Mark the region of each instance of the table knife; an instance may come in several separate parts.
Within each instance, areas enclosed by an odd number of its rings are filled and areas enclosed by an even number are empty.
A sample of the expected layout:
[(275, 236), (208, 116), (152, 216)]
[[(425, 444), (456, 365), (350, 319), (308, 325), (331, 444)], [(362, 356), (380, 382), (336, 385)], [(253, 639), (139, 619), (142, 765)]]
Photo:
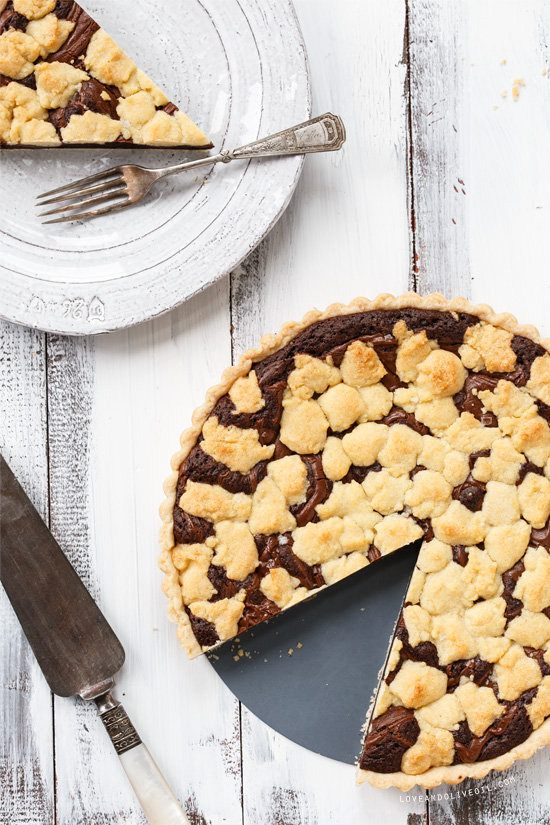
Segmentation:
[(51, 690), (61, 697), (79, 696), (86, 701), (94, 701), (102, 720), (150, 825), (189, 825), (188, 819), (120, 703), (113, 697), (114, 675), (122, 667), (125, 657), (122, 645), (5, 461), (0, 454), (0, 579)]

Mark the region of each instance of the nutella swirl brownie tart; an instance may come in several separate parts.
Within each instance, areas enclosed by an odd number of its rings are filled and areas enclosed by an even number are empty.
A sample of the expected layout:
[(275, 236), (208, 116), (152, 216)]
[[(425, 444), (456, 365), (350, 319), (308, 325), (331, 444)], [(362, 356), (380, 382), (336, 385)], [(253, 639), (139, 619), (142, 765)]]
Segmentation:
[(178, 623), (178, 638), (193, 658), (384, 556), (418, 540), (421, 547), (375, 700), (368, 713), (358, 778), (379, 787), (455, 783), (506, 767), (550, 741), (550, 342), (541, 340), (533, 326), (519, 326), (513, 315), (495, 315), (488, 306), (409, 293), (397, 298), (387, 295), (308, 313), (300, 323), (288, 323), (225, 372), (221, 384), (211, 389), (183, 436), (164, 490), (161, 563), (171, 619)]
[(163, 91), (149, 79), (96, 22), (74, 0), (0, 0), (0, 144), (4, 147), (37, 147), (73, 145), (89, 146), (106, 145), (116, 146), (133, 144), (193, 148), (209, 148), (213, 145), (197, 126), (167, 98)]

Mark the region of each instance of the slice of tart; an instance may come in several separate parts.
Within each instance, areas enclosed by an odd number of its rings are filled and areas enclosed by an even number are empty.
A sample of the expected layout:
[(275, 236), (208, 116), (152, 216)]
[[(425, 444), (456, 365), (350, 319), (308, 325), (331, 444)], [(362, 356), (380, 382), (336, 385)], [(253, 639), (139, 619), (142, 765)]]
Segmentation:
[(387, 295), (307, 314), (301, 324), (286, 324), (278, 336), (268, 336), (229, 370), (194, 415), (192, 428), (184, 433), (164, 489), (161, 565), (172, 618), (178, 622), (178, 636), (191, 657), (214, 647), (386, 555), (424, 538), (368, 726), (360, 766), (360, 778), (380, 787), (394, 785), (406, 789), (417, 783), (427, 787), (487, 773), (528, 755), (550, 739), (550, 347), (532, 327), (520, 327), (511, 315), (496, 316), (488, 307), (434, 295), (423, 298), (411, 293), (395, 298)]
[(149, 79), (98, 24), (75, 1), (63, 0), (0, 0), (0, 141), (2, 148), (64, 146), (115, 146), (134, 145), (179, 148), (210, 148), (212, 144), (199, 128)]

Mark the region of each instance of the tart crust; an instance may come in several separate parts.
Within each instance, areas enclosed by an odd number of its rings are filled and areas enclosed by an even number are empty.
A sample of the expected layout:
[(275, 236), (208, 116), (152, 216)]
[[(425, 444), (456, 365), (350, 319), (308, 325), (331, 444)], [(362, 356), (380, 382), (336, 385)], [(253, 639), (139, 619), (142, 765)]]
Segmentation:
[[(332, 304), (324, 312), (313, 310), (307, 313), (300, 322), (286, 322), (278, 333), (264, 336), (257, 347), (246, 351), (241, 357), (238, 364), (225, 370), (220, 383), (207, 391), (204, 404), (196, 409), (192, 417), (192, 426), (181, 434), (180, 448), (171, 459), (172, 472), (164, 484), (165, 499), (160, 508), (162, 523), (159, 565), (164, 574), (163, 589), (169, 600), (168, 612), (170, 619), (178, 624), (178, 638), (191, 659), (203, 651), (192, 630), (191, 623), (183, 605), (177, 568), (173, 564), (172, 552), (175, 546), (173, 517), (179, 468), (199, 438), (205, 422), (219, 399), (228, 392), (236, 380), (247, 376), (253, 364), (275, 353), (313, 323), (334, 317), (375, 310), (391, 310), (409, 308), (457, 313), (468, 313), (493, 326), (527, 338), (550, 352), (550, 339), (543, 339), (534, 326), (519, 324), (516, 318), (508, 313), (497, 314), (486, 304), (474, 305), (464, 298), (448, 299), (437, 293), (422, 297), (415, 293), (409, 292), (397, 297), (387, 294), (381, 294), (372, 300), (357, 298), (348, 305)], [(430, 768), (420, 774), (411, 775), (403, 772), (385, 773), (358, 769), (358, 783), (367, 781), (375, 787), (384, 788), (392, 786), (407, 790), (418, 784), (429, 789), (443, 782), (457, 784), (467, 777), (482, 778), (492, 769), (503, 770), (517, 759), (525, 759), (550, 741), (550, 718), (543, 724), (529, 735), (525, 741), (498, 757), (477, 762)]]
[(403, 791), (408, 791), (416, 785), (429, 789), (433, 788), (443, 783), (454, 785), (461, 783), (466, 778), (482, 779), (492, 770), (504, 771), (516, 761), (530, 758), (539, 749), (550, 744), (550, 717), (522, 743), (499, 757), (479, 762), (434, 767), (419, 775), (409, 775), (400, 771), (386, 774), (358, 769), (357, 774), (357, 785), (367, 782), (376, 788), (383, 789), (395, 787)]

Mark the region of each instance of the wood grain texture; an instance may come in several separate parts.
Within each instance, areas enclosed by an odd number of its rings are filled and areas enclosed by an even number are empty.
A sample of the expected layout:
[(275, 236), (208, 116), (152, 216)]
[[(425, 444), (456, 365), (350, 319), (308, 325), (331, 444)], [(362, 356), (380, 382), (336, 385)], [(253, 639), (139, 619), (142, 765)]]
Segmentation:
[[(97, 572), (96, 551), (90, 532), (90, 506), (91, 488), (90, 457), (92, 408), (95, 379), (94, 343), (92, 339), (80, 339), (49, 335), (47, 343), (48, 414), (51, 530), (94, 598), (101, 604), (101, 586)], [(113, 770), (119, 768), (111, 754), (93, 708), (80, 701), (55, 697), (55, 723), (57, 796), (56, 825), (83, 823), (92, 816), (102, 825), (113, 822), (115, 810), (127, 817), (131, 811), (131, 794), (127, 793), (121, 798), (112, 782)], [(122, 780), (118, 787), (124, 792), (126, 788)], [(109, 788), (109, 796), (105, 799), (105, 788)]]
[[(0, 589), (0, 820), (1, 824), (50, 825), (54, 817), (54, 762), (51, 695), (4, 592)], [(45, 335), (0, 321), (0, 450), (44, 519), (48, 520)]]
[[(127, 661), (118, 678), (118, 695), (194, 825), (206, 822), (241, 825), (241, 777), (238, 703), (217, 677), (206, 659), (189, 662), (179, 646), (174, 626), (166, 618), (167, 601), (160, 588), (162, 576), (157, 567), (159, 521), (155, 510), (162, 500), (162, 483), (169, 471), (169, 459), (178, 446), (179, 436), (210, 385), (217, 382), (222, 369), (230, 362), (229, 285), (225, 279), (175, 311), (149, 324), (95, 340), (95, 386), (92, 416), (92, 447), (90, 455), (91, 490), (90, 524), (97, 561), (97, 572), (102, 585), (102, 600), (127, 652)], [(141, 822), (134, 802), (128, 822)], [(126, 792), (127, 782), (109, 779), (109, 795), (117, 782)], [(107, 754), (110, 771), (117, 759)]]
[(469, 287), (469, 270), (466, 217), (467, 156), (471, 138), (467, 128), (467, 102), (464, 95), (465, 73), (470, 69), (465, 28), (466, 2), (446, 3), (435, 0), (407, 0), (407, 31), (406, 49), (409, 62), (409, 104), (411, 155), (410, 159), (411, 217), (413, 232), (413, 286), (422, 294), (440, 292), (449, 297), (458, 294), (466, 295)]

